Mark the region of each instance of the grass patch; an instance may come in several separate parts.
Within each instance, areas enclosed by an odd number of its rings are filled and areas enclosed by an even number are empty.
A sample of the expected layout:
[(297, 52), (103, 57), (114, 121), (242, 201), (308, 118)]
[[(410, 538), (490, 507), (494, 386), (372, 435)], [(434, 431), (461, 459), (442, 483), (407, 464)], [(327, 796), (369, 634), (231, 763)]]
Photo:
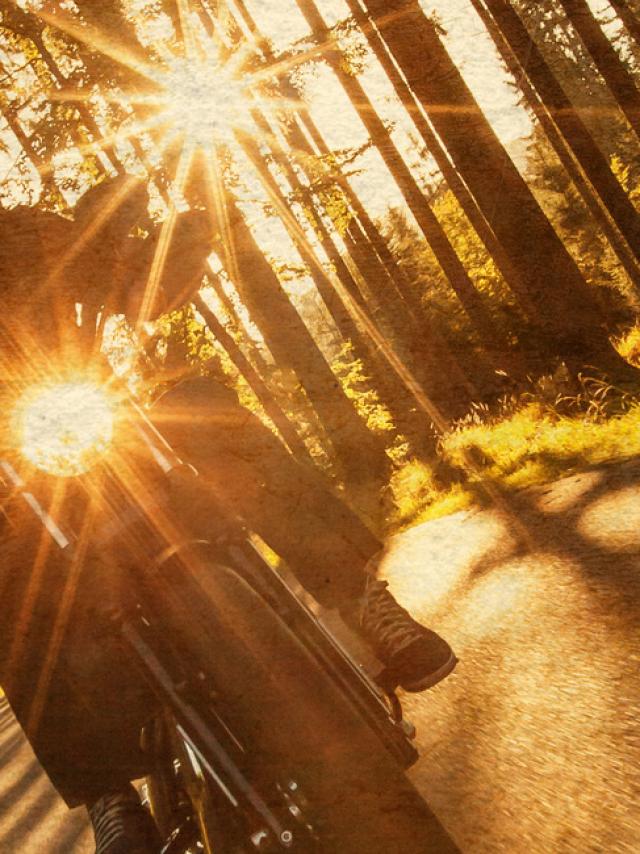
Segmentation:
[(445, 491), (437, 487), (430, 467), (424, 463), (412, 460), (397, 471), (392, 478), (391, 487), (396, 508), (392, 517), (388, 522), (388, 533), (393, 533), (426, 520), (448, 515), (471, 506), (473, 502), (473, 493), (464, 484), (455, 484)]
[(637, 367), (640, 366), (640, 327), (637, 323), (626, 331), (619, 337), (612, 342), (620, 354), (629, 362)]
[(462, 483), (456, 483), (448, 488), (439, 487), (429, 467), (415, 461), (410, 462), (396, 473), (391, 485), (398, 510), (389, 527), (396, 530), (474, 506), (482, 501), (480, 486), (483, 482), (490, 482), (507, 491), (555, 480), (572, 470), (610, 461), (620, 460), (640, 454), (640, 404), (633, 402), (626, 412), (604, 418), (589, 411), (589, 415), (563, 416), (547, 404), (531, 402), (498, 419), (487, 418), (485, 423), (459, 424), (441, 439), (442, 457), (463, 471)]

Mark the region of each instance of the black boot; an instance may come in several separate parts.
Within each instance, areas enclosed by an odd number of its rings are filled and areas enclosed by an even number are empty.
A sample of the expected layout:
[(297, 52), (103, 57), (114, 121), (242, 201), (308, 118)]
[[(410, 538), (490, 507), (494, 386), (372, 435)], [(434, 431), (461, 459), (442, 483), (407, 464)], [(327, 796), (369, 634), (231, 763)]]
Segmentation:
[(398, 685), (410, 692), (420, 692), (432, 687), (451, 673), (457, 663), (457, 659), (447, 642), (434, 632), (415, 621), (405, 609), (401, 607), (389, 591), (387, 581), (370, 579), (362, 599), (340, 610), (347, 622), (358, 628), (359, 632), (370, 645), (385, 668), (380, 680), (381, 686), (390, 691)]
[(106, 794), (87, 807), (93, 828), (96, 845), (96, 854), (158, 854), (161, 847), (159, 834), (151, 816), (142, 804), (135, 788), (130, 784), (120, 790)]

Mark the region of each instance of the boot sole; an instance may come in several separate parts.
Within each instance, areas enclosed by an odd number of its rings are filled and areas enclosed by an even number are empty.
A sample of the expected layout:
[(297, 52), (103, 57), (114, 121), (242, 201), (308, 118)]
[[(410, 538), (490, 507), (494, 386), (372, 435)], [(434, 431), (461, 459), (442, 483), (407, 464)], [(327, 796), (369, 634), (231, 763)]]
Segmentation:
[(454, 669), (459, 661), (453, 652), (447, 662), (437, 670), (428, 674), (423, 678), (416, 681), (401, 683), (401, 687), (406, 691), (412, 693), (418, 693), (429, 689), (448, 676)]

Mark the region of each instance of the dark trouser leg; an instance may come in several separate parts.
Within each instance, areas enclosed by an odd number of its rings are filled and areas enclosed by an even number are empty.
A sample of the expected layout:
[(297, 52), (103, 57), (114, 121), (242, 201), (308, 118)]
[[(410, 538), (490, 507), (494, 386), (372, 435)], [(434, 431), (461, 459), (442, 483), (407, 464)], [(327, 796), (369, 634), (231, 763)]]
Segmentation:
[[(34, 546), (42, 539), (40, 530), (29, 531), (25, 526), (25, 536), (18, 542), (4, 541), (1, 548), (5, 568), (10, 567), (2, 581), (3, 622), (0, 626), (0, 680), (11, 706), (49, 777), (69, 806), (90, 802), (101, 794), (143, 774), (145, 759), (139, 747), (140, 727), (156, 707), (153, 698), (114, 642), (96, 634), (95, 618), (86, 601), (101, 588), (93, 572), (82, 575), (68, 619), (68, 628), (63, 642), (55, 657), (51, 656), (62, 593), (68, 578), (69, 566), (52, 545), (45, 559), (38, 564)], [(51, 672), (45, 672), (51, 662)]]
[[(37, 724), (27, 734), (38, 759), (60, 795), (70, 807), (91, 803), (106, 792), (119, 789), (129, 781), (143, 776), (146, 771), (146, 759), (139, 746), (140, 730), (153, 708), (153, 703), (141, 695), (141, 686), (129, 684), (114, 674), (126, 673), (127, 663), (114, 656), (110, 661), (111, 679), (94, 682), (90, 688), (81, 688), (65, 661), (61, 661)], [(28, 692), (12, 690), (7, 696), (22, 726), (28, 728), (33, 707), (33, 697), (28, 697)]]
[(321, 475), (297, 463), (275, 436), (252, 414), (238, 404), (237, 398), (214, 381), (199, 378), (181, 383), (161, 398), (157, 407), (160, 429), (184, 460), (194, 465), (209, 484), (221, 506), (229, 512), (241, 516), (289, 565), (303, 586), (323, 604), (330, 607), (362, 593), (366, 578), (364, 567), (382, 545), (356, 515), (327, 488)]
[[(254, 467), (243, 460), (225, 460), (215, 477), (214, 488), (218, 499), (229, 509), (241, 516), (289, 566), (302, 585), (325, 607), (338, 607), (343, 601), (362, 595), (366, 579), (366, 565), (382, 548), (382, 544), (350, 509), (325, 486), (319, 476), (296, 463), (286, 452), (275, 451), (261, 456)], [(229, 477), (219, 477), (225, 470)]]

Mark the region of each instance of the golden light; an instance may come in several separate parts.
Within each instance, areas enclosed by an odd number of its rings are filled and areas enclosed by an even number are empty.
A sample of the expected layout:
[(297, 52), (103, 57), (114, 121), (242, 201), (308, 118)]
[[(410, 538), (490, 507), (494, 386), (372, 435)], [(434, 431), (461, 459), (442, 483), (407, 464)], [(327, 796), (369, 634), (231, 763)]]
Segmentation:
[(16, 425), (22, 454), (36, 467), (50, 474), (61, 477), (75, 476), (87, 472), (108, 448), (113, 434), (114, 413), (111, 405), (103, 390), (94, 384), (87, 382), (70, 382), (38, 388), (25, 394), (16, 409)]
[(162, 118), (175, 134), (184, 134), (185, 143), (205, 148), (220, 143), (230, 143), (237, 129), (249, 130), (252, 126), (250, 115), (250, 96), (242, 82), (234, 72), (235, 65), (220, 63), (212, 42), (209, 42), (207, 51), (197, 58), (172, 58), (159, 79), (163, 93), (159, 98), (152, 100)]

